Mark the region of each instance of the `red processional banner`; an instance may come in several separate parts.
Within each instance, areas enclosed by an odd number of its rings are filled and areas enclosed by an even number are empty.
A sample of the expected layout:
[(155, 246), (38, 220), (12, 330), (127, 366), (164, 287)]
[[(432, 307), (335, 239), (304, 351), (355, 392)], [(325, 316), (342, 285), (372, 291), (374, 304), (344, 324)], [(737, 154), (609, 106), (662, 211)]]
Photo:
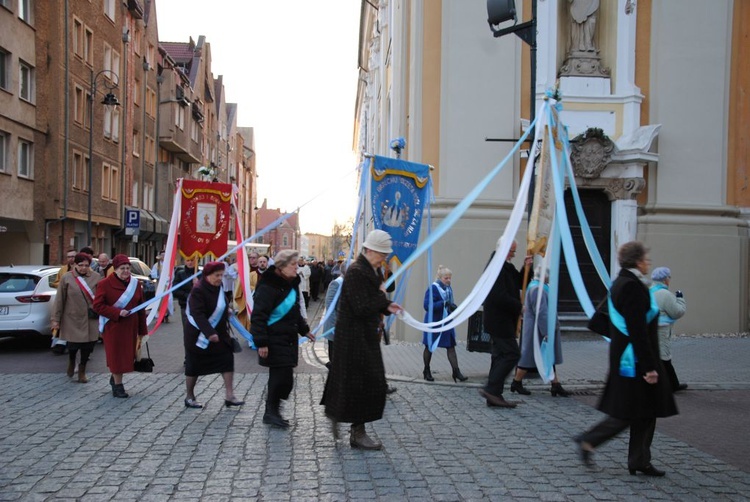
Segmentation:
[(180, 237), (180, 254), (185, 258), (201, 258), (207, 255), (212, 255), (215, 259), (226, 253), (231, 210), (232, 184), (189, 180), (183, 180), (180, 193), (181, 197), (181, 214), (179, 231)]

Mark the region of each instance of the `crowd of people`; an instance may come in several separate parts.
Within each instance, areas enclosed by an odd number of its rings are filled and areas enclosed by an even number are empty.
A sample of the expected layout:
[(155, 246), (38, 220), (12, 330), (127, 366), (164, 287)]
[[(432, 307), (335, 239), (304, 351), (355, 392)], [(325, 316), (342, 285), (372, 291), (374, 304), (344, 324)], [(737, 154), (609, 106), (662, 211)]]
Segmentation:
[[(339, 423), (349, 423), (351, 447), (377, 451), (383, 444), (369, 436), (365, 424), (382, 418), (388, 391), (381, 349), (383, 317), (403, 311), (401, 306), (391, 300), (385, 287), (386, 259), (393, 251), (390, 234), (379, 229), (368, 233), (359, 255), (352, 263), (309, 262), (292, 249), (279, 252), (274, 258), (253, 252), (249, 255), (251, 307), (233, 261), (205, 263), (200, 274), (193, 256), (175, 269), (172, 284), (185, 283), (172, 292), (180, 307), (185, 355), (186, 408), (202, 409), (195, 392), (199, 376), (220, 373), (224, 382), (226, 407), (242, 406), (233, 389), (234, 359), (237, 342), (231, 337), (228, 319), (233, 314), (252, 335), (260, 365), (269, 368), (263, 423), (286, 430), (291, 422), (282, 416), (282, 403), (290, 397), (299, 355), (299, 336), (315, 341), (307, 315), (309, 304), (324, 295), (327, 314), (323, 332), (328, 339), (329, 371), (321, 401), (337, 439)], [(678, 413), (672, 394), (688, 387), (679, 381), (672, 362), (673, 323), (687, 312), (683, 292), (670, 292), (671, 270), (662, 266), (650, 271), (648, 248), (635, 240), (618, 248), (619, 273), (608, 295), (610, 370), (598, 408), (608, 417), (575, 438), (583, 463), (593, 465), (593, 450), (627, 428), (630, 432), (628, 471), (659, 477), (665, 474), (651, 464), (651, 449), (656, 419)], [(67, 376), (86, 384), (86, 365), (100, 336), (103, 341), (113, 397), (128, 398), (122, 375), (132, 372), (147, 328), (145, 310), (134, 308), (144, 302), (143, 291), (131, 272), (127, 255), (93, 257), (93, 249), (83, 248), (79, 253), (72, 249), (54, 282), (58, 287), (51, 322), (56, 337), (68, 346)], [(563, 360), (559, 322), (547, 323), (549, 271), (540, 266), (534, 271), (534, 279), (524, 288), (521, 272), (512, 264), (518, 244), (513, 242), (497, 277), (483, 303), (484, 328), (491, 338), (491, 362), (486, 384), (478, 390), (489, 407), (513, 409), (520, 404), (504, 399), (505, 382), (511, 374), (510, 393), (532, 394), (523, 384), (524, 376), (538, 368), (533, 346), (553, 337), (553, 377), (550, 384), (551, 396), (569, 397), (556, 373)], [(441, 264), (424, 295), (425, 323), (441, 322), (457, 308), (451, 283), (454, 274)], [(423, 379), (434, 382), (430, 366), (434, 350), (445, 347), (454, 382), (469, 380), (459, 369), (454, 328), (423, 335)], [(154, 266), (156, 277), (163, 272), (162, 255)], [(527, 255), (524, 266), (531, 266), (533, 259)]]

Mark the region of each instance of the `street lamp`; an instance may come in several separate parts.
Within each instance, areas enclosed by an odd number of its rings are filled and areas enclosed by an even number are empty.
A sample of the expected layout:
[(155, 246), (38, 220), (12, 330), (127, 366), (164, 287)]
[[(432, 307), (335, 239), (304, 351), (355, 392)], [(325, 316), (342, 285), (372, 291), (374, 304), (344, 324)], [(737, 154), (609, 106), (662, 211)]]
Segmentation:
[(111, 91), (117, 88), (119, 84), (119, 78), (117, 74), (111, 70), (104, 69), (95, 74), (92, 69), (91, 73), (89, 103), (89, 147), (88, 170), (88, 197), (87, 220), (87, 245), (92, 245), (92, 192), (93, 158), (94, 103), (97, 90), (97, 83), (100, 76), (109, 74), (109, 78), (103, 79), (103, 84), (107, 91), (101, 103), (108, 107), (112, 112), (120, 104), (117, 98)]

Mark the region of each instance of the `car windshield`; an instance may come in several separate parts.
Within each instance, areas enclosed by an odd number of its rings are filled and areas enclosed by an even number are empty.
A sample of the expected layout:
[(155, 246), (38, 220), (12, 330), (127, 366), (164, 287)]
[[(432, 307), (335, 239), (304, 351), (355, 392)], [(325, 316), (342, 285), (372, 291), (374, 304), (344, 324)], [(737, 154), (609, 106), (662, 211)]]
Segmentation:
[(15, 293), (20, 292), (33, 291), (41, 278), (37, 276), (14, 273), (0, 273), (0, 293)]

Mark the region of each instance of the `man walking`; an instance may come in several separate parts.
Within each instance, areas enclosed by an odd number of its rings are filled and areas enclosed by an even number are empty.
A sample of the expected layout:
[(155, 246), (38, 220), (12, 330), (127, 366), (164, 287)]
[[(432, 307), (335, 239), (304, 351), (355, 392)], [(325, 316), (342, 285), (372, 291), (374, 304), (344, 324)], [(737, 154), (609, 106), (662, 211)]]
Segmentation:
[(515, 408), (517, 404), (506, 401), (502, 395), (505, 381), (516, 365), (520, 357), (520, 352), (516, 337), (516, 331), (519, 316), (522, 310), (522, 304), (520, 299), (521, 279), (519, 272), (510, 261), (515, 255), (517, 244), (514, 240), (511, 246), (505, 262), (491, 290), (484, 301), (484, 322), (485, 330), (491, 335), (491, 365), (487, 385), (478, 392), (486, 399), (487, 405), (492, 407)]

